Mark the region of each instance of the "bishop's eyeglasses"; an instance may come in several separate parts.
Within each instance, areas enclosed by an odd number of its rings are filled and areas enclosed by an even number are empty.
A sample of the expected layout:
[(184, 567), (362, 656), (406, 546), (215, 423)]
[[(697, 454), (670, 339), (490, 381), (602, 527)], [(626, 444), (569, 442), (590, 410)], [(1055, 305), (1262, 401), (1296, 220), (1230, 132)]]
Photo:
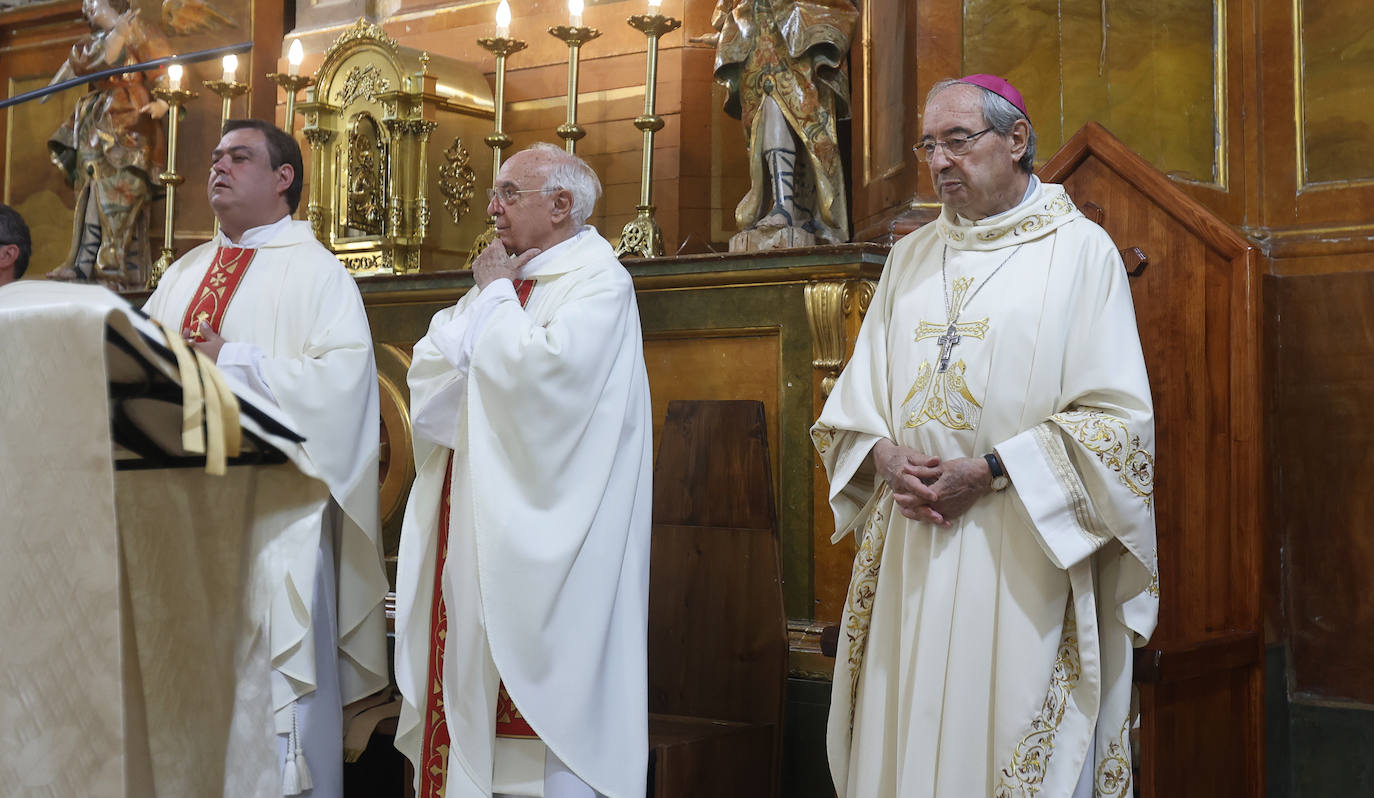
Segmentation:
[(949, 157), (959, 157), (965, 155), (971, 150), (977, 139), (985, 134), (994, 130), (991, 126), (967, 136), (952, 136), (944, 140), (926, 139), (914, 145), (913, 150), (920, 162), (928, 162), (934, 155), (937, 148), (943, 147)]
[(521, 195), (529, 193), (539, 193), (558, 190), (554, 188), (547, 187), (532, 189), (518, 189), (507, 186), (492, 188), (488, 188), (486, 192), (489, 202), (498, 198), (502, 206), (510, 206), (516, 203)]

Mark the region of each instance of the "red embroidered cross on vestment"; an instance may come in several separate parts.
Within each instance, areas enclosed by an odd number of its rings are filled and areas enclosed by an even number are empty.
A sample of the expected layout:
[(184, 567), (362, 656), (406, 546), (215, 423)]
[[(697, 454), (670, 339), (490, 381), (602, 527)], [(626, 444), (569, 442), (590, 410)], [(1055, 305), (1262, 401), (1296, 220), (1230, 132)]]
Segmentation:
[(186, 311), (181, 326), (181, 331), (193, 341), (205, 341), (200, 332), (200, 322), (206, 322), (216, 334), (220, 333), (224, 317), (230, 302), (256, 253), (256, 249), (220, 246), (216, 251), (209, 266)]

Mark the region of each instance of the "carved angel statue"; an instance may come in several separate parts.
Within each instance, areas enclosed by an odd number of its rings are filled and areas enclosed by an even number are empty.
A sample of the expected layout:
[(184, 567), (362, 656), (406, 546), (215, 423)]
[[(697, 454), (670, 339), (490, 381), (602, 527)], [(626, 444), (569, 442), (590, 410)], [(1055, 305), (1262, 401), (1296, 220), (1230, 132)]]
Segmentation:
[(841, 68), (859, 15), (851, 0), (718, 0), (713, 16), (716, 48), (715, 77), (729, 91), (725, 111), (743, 121), (749, 149), (751, 188), (736, 208), (736, 220), (741, 232), (731, 240), (731, 251), (847, 241), (849, 235), (844, 176), (834, 120), (848, 114), (848, 83)]
[[(166, 102), (152, 98), (149, 84), (165, 81), (165, 74), (138, 72), (102, 78), (78, 102), (73, 113), (48, 141), (50, 155), (76, 190), (72, 246), (65, 263), (49, 277), (68, 280), (99, 280), (115, 287), (142, 287), (149, 263), (147, 205), (160, 190), (155, 178), (164, 168), (165, 136), (161, 121), (168, 109)], [(171, 48), (157, 27), (143, 22), (124, 0), (83, 0), (83, 12), (92, 32), (78, 40), (50, 85), (78, 76), (166, 56)]]

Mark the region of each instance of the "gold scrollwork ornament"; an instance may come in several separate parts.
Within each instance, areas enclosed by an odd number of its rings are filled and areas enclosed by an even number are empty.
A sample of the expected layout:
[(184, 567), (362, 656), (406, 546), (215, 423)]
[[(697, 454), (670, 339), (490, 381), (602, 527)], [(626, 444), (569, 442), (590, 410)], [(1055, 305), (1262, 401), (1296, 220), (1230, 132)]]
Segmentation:
[(653, 216), (654, 206), (638, 206), (638, 212), (635, 218), (625, 225), (616, 249), (616, 257), (661, 257), (665, 252), (661, 230)]
[(389, 92), (391, 88), (391, 82), (383, 76), (376, 65), (368, 64), (353, 67), (346, 76), (339, 93), (337, 103), (342, 108), (346, 108), (361, 98), (374, 103), (379, 95)]
[(438, 185), (440, 192), (444, 197), (444, 205), (455, 226), (470, 209), (470, 201), (474, 198), (477, 176), (470, 164), (470, 154), (463, 144), (461, 137), (455, 137), (452, 143), (444, 152), (445, 163), (440, 167)]

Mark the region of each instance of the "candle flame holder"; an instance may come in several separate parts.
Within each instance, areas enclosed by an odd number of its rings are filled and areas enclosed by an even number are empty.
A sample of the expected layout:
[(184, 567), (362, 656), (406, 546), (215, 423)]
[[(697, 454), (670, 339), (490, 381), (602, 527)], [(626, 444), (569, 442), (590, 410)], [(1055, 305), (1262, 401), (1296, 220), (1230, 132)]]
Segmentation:
[(174, 261), (176, 254), (174, 243), (174, 220), (176, 188), (185, 180), (176, 170), (180, 108), (188, 101), (199, 95), (191, 90), (155, 88), (151, 94), (168, 104), (168, 131), (167, 170), (159, 175), (159, 179), (166, 188), (163, 245), (159, 257), (152, 267), (146, 279), (146, 287), (151, 290), (156, 288), (162, 276)]
[(285, 91), (285, 129), (289, 136), (294, 134), (296, 95), (300, 90), (314, 85), (315, 81), (312, 76), (292, 75), (273, 72), (266, 74), (266, 78), (280, 86)]
[(247, 93), (250, 88), (248, 84), (235, 81), (208, 80), (203, 81), (203, 85), (220, 96), (222, 100), (221, 127), (230, 117), (232, 100)]
[(634, 126), (643, 132), (643, 143), (640, 203), (637, 207), (637, 216), (624, 226), (616, 251), (617, 257), (660, 257), (665, 253), (661, 229), (654, 217), (655, 208), (651, 201), (654, 134), (664, 126), (664, 119), (655, 113), (656, 77), (658, 54), (658, 38), (682, 26), (680, 20), (659, 14), (630, 16), (626, 23), (645, 34), (647, 41), (647, 55), (644, 114), (634, 119)]
[[(504, 113), (504, 90), (506, 66), (506, 58), (510, 55), (525, 49), (528, 45), (525, 41), (508, 37), (486, 37), (477, 39), (479, 45), (496, 56), (495, 105), (495, 116), (493, 133), (484, 138), (484, 143), (493, 150), (492, 182), (493, 186), (501, 165), (503, 150), (511, 145), (512, 139), (503, 131)], [(474, 241), (466, 264), (466, 268), (471, 268), (472, 262), (496, 237), (495, 220), (489, 217), (487, 227)]]
[(569, 53), (567, 121), (556, 129), (557, 135), (564, 140), (566, 152), (575, 153), (576, 142), (586, 135), (586, 131), (577, 124), (577, 92), (580, 46), (601, 36), (601, 32), (597, 29), (585, 26), (572, 26), (561, 25), (548, 28), (549, 33), (567, 44)]

